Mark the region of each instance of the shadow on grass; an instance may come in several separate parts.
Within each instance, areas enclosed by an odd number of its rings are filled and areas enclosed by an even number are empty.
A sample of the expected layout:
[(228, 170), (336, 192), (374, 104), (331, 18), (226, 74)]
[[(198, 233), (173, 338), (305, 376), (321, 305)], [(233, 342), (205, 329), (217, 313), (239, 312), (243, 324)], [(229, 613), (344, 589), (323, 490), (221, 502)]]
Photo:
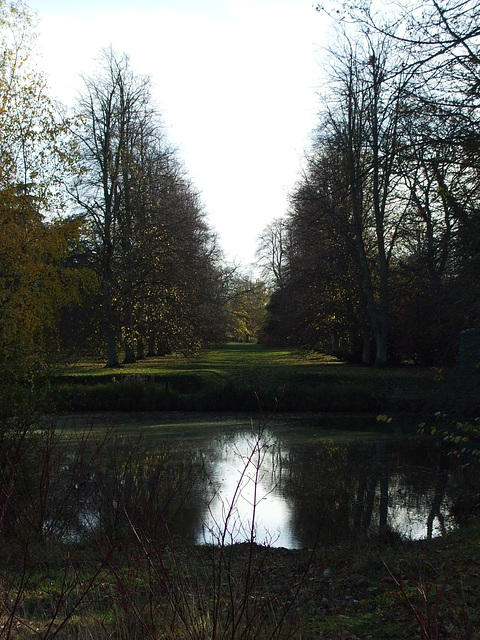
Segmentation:
[[(352, 412), (387, 412), (426, 413), (442, 410), (442, 403), (448, 398), (451, 405), (452, 376), (456, 381), (461, 373), (450, 373), (450, 382), (440, 381), (436, 373), (427, 368), (404, 366), (380, 370), (345, 363), (324, 354), (305, 353), (298, 350), (265, 348), (259, 344), (230, 343), (221, 347), (208, 349), (193, 357), (170, 356), (147, 359), (115, 370), (105, 369), (101, 363), (81, 363), (64, 370), (53, 382), (53, 400), (60, 410), (113, 410), (136, 411), (163, 410), (208, 411), (256, 411), (260, 405), (267, 411), (280, 400), (279, 411)], [(478, 387), (478, 381), (470, 381), (468, 388)], [(456, 385), (457, 389), (467, 388), (466, 384)], [(469, 400), (472, 410), (477, 406)]]

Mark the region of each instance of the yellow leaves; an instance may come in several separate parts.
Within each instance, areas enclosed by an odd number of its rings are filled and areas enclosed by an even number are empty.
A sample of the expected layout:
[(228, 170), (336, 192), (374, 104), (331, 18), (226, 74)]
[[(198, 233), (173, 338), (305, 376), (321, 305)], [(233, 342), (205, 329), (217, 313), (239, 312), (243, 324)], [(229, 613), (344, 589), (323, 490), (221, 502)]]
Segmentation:
[(73, 220), (59, 221), (47, 224), (38, 213), (29, 198), (18, 194), (18, 190), (12, 188), (10, 192), (4, 190), (0, 192), (0, 296), (0, 359), (3, 369), (22, 371), (27, 366), (33, 366), (40, 361), (46, 334), (53, 331), (58, 312), (78, 296), (79, 287), (90, 280), (85, 272), (63, 266), (79, 233), (79, 223)]
[(29, 12), (21, 2), (14, 2), (8, 5), (16, 10), (11, 13), (7, 10), (7, 6), (0, 2), (0, 45), (2, 53), (0, 63), (0, 189), (8, 189), (13, 183), (26, 182), (34, 183), (32, 192), (41, 197), (43, 204), (55, 197), (58, 201), (60, 192), (51, 189), (58, 181), (58, 176), (68, 169), (68, 161), (54, 155), (58, 146), (58, 139), (62, 131), (61, 123), (57, 122), (56, 110), (45, 92), (46, 83), (43, 76), (30, 61), (31, 51), (30, 45), (35, 35), (30, 30), (31, 22)]
[(92, 286), (92, 279), (86, 270), (76, 270), (64, 264), (78, 241), (80, 231), (78, 222), (56, 220), (46, 223), (44, 216), (60, 210), (63, 203), (59, 186), (65, 173), (75, 166), (75, 153), (64, 143), (65, 124), (57, 120), (55, 108), (45, 92), (46, 80), (31, 61), (33, 38), (31, 13), (21, 1), (6, 2), (0, 1), (0, 280), (0, 362), (5, 370), (6, 364), (19, 368), (26, 362), (31, 364), (40, 361), (46, 334), (54, 331), (55, 320), (60, 309), (78, 297), (79, 287)]
[(392, 422), (392, 417), (390, 417), (385, 414), (381, 414), (376, 417), (377, 422), (381, 422), (390, 423)]

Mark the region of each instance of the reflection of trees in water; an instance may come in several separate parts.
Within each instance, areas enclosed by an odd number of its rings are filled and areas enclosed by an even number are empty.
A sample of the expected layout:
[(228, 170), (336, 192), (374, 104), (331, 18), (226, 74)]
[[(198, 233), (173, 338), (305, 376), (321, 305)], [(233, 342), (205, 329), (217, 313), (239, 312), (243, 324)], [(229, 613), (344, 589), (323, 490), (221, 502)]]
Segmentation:
[(321, 543), (334, 542), (349, 537), (351, 526), (351, 515), (354, 499), (352, 488), (355, 484), (355, 469), (349, 462), (349, 448), (346, 444), (331, 440), (308, 444), (304, 447), (296, 443), (285, 443), (283, 448), (289, 452), (283, 460), (282, 480), (280, 487), (285, 496), (289, 497), (292, 504), (292, 527), (302, 546), (310, 548), (318, 536)]
[(317, 442), (309, 447), (291, 447), (289, 454), (283, 461), (282, 490), (292, 498), (294, 526), (297, 536), (306, 547), (311, 545), (318, 530), (321, 543), (333, 542), (359, 535), (373, 535), (385, 538), (401, 534), (407, 537), (426, 537), (441, 533), (454, 524), (453, 506), (461, 491), (460, 477), (448, 466), (444, 453), (434, 447), (420, 444), (416, 441), (380, 440), (371, 442), (337, 443), (333, 440)]
[[(310, 547), (318, 537), (321, 544), (337, 542), (359, 535), (387, 537), (396, 531), (410, 537), (433, 536), (462, 521), (465, 511), (478, 504), (478, 477), (471, 468), (457, 473), (440, 450), (430, 443), (424, 445), (415, 440), (381, 438), (344, 440), (335, 437), (308, 441), (266, 432), (262, 472), (264, 487), (275, 490), (286, 502), (293, 536), (301, 546)], [(145, 527), (158, 538), (177, 533), (191, 540), (196, 538), (208, 509), (208, 503), (220, 489), (222, 478), (216, 476), (217, 464), (239, 447), (239, 439), (247, 437), (247, 432), (232, 431), (209, 439), (167, 447), (156, 441), (133, 444), (120, 439), (97, 455), (86, 450), (78, 460), (72, 447), (50, 494), (46, 524), (58, 533), (78, 538), (96, 529), (96, 535), (110, 540), (132, 523)], [(245, 451), (240, 447), (237, 467), (241, 467)], [(71, 492), (69, 500), (64, 500), (67, 489)], [(465, 491), (465, 481), (472, 491)], [(256, 436), (249, 434), (252, 443)]]
[(380, 496), (379, 505), (379, 523), (378, 532), (380, 537), (386, 536), (388, 526), (387, 522), (388, 518), (388, 483), (389, 479), (388, 470), (387, 450), (385, 442), (377, 442), (375, 445), (375, 462), (368, 478), (366, 473), (362, 473), (361, 479), (358, 484), (356, 501), (353, 518), (354, 529), (364, 533), (368, 532), (371, 528), (373, 512), (377, 494), (377, 487), (379, 487)]
[[(204, 461), (202, 454), (184, 451), (179, 455), (173, 455), (166, 446), (150, 448), (147, 443), (111, 442), (100, 452), (93, 446), (87, 448), (80, 459), (76, 447), (69, 448), (66, 460), (56, 479), (55, 490), (50, 492), (46, 525), (55, 528), (55, 534), (65, 538), (76, 539), (93, 534), (98, 541), (111, 543), (137, 526), (160, 540), (178, 531), (187, 537), (192, 521), (198, 520), (200, 505), (192, 496), (205, 474)], [(67, 504), (64, 499), (64, 493), (68, 490), (70, 494)]]

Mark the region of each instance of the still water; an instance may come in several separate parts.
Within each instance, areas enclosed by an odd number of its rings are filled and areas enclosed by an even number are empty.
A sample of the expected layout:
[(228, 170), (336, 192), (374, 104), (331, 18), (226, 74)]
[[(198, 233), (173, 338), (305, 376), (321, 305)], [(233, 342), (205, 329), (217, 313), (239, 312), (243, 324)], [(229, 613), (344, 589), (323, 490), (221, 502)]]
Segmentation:
[(336, 543), (358, 536), (416, 539), (439, 536), (463, 523), (478, 502), (478, 479), (471, 468), (458, 470), (450, 457), (429, 438), (421, 439), (400, 433), (380, 433), (373, 417), (371, 422), (350, 418), (328, 422), (325, 417), (305, 416), (278, 417), (262, 425), (241, 416), (202, 416), (195, 419), (173, 414), (145, 414), (123, 419), (121, 424), (115, 426), (126, 449), (142, 433), (142, 446), (148, 450), (150, 461), (157, 455), (168, 462), (169, 476), (185, 479), (181, 482), (183, 492), (171, 516), (171, 530), (198, 544), (243, 542), (252, 539), (261, 544), (290, 548), (309, 548), (316, 544)]

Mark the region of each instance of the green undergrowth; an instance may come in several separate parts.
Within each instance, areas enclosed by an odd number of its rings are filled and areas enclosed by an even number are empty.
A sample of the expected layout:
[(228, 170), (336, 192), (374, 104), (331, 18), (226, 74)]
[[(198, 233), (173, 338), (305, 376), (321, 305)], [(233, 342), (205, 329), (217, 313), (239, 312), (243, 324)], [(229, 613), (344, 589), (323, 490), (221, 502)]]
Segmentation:
[[(65, 369), (54, 379), (53, 396), (57, 407), (62, 410), (83, 411), (114, 410), (133, 411), (166, 410), (206, 411), (257, 411), (260, 405), (264, 410), (296, 411), (365, 412), (418, 412), (443, 409), (437, 405), (439, 401), (448, 401), (449, 394), (441, 391), (442, 383), (437, 374), (429, 369), (407, 366), (381, 370), (348, 364), (323, 354), (310, 354), (290, 349), (265, 349), (261, 345), (232, 343), (219, 348), (206, 350), (194, 357), (173, 356), (151, 358), (115, 369), (106, 369), (101, 362), (82, 362)], [(475, 379), (474, 395), (479, 382)]]
[[(21, 597), (16, 604), (15, 631), (0, 637), (19, 638), (47, 637), (70, 638), (189, 638), (208, 639), (215, 628), (217, 638), (284, 638), (332, 640), (443, 638), (454, 640), (479, 640), (480, 632), (480, 526), (477, 522), (441, 539), (380, 545), (374, 541), (353, 543), (349, 546), (298, 551), (243, 544), (230, 547), (185, 547), (172, 541), (159, 549), (130, 542), (127, 556), (120, 541), (114, 546), (93, 551), (70, 544), (51, 549), (31, 547), (29, 568), (26, 574), (18, 558), (24, 558), (24, 551), (3, 545), (0, 561), (3, 589), (13, 603), (18, 591), (13, 585), (23, 575)], [(240, 614), (237, 631), (232, 635), (231, 627), (236, 614)]]

